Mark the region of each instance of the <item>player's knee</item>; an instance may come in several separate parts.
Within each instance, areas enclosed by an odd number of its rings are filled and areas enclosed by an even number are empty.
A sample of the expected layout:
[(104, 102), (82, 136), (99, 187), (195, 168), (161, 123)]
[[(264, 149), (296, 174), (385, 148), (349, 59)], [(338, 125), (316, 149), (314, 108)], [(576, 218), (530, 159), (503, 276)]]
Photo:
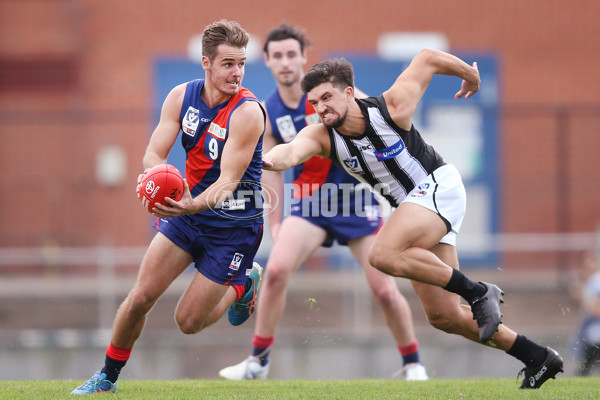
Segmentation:
[(175, 315), (175, 321), (177, 325), (179, 330), (183, 333), (189, 335), (194, 334), (202, 330), (203, 326), (195, 319), (178, 312)]
[(456, 326), (455, 319), (451, 315), (438, 312), (434, 313), (427, 313), (428, 322), (435, 328), (448, 333), (456, 333)]
[(152, 308), (156, 302), (156, 297), (152, 296), (148, 292), (141, 290), (134, 290), (129, 294), (127, 303), (128, 307), (128, 311), (134, 314), (145, 314), (149, 312)]
[(188, 321), (176, 321), (179, 329), (183, 334), (191, 335), (196, 333), (202, 330)]
[(179, 329), (183, 334), (190, 335), (197, 333), (200, 330), (190, 324), (186, 323), (179, 323), (177, 324)]
[(379, 305), (383, 308), (389, 308), (393, 306), (398, 301), (399, 291), (395, 288), (391, 288), (387, 285), (383, 285), (375, 288), (372, 287), (372, 292), (374, 297)]
[(290, 274), (289, 268), (286, 267), (277, 263), (270, 263), (267, 267), (263, 284), (266, 286), (285, 286), (289, 280)]
[(409, 249), (402, 252), (394, 251), (386, 246), (374, 244), (369, 251), (368, 260), (371, 265), (377, 269), (387, 274), (398, 277), (406, 277), (406, 270), (408, 266), (407, 259)]
[(383, 253), (385, 251), (381, 246), (376, 243), (374, 243), (371, 247), (368, 254), (368, 261), (370, 265), (379, 270), (383, 272), (388, 272), (386, 271), (388, 264), (387, 255)]

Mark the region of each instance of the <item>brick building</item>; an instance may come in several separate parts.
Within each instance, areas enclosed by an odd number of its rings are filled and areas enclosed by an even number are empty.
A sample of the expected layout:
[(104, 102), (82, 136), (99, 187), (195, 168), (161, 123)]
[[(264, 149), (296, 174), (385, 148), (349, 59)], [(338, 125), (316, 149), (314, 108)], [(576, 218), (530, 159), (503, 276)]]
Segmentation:
[[(509, 233), (532, 232), (579, 232), (596, 230), (600, 219), (600, 166), (598, 133), (600, 129), (600, 26), (600, 1), (576, 0), (568, 4), (558, 0), (507, 1), (497, 2), (458, 0), (453, 2), (376, 0), (368, 2), (352, 0), (327, 2), (308, 0), (301, 2), (267, 0), (256, 2), (229, 1), (153, 0), (0, 0), (0, 192), (4, 196), (0, 210), (0, 246), (36, 246), (51, 242), (66, 246), (94, 246), (101, 242), (121, 246), (141, 246), (148, 242), (150, 217), (143, 213), (134, 194), (135, 180), (141, 169), (141, 158), (155, 122), (153, 96), (153, 63), (157, 57), (186, 55), (189, 39), (211, 22), (223, 18), (238, 20), (247, 31), (261, 39), (271, 27), (283, 21), (305, 27), (315, 43), (309, 54), (309, 65), (333, 51), (374, 52), (379, 34), (392, 31), (441, 31), (448, 39), (451, 51), (493, 51), (500, 54), (502, 99), (500, 132), (502, 231)], [(98, 153), (110, 145), (125, 150), (125, 178), (113, 186), (100, 184), (95, 176)]]

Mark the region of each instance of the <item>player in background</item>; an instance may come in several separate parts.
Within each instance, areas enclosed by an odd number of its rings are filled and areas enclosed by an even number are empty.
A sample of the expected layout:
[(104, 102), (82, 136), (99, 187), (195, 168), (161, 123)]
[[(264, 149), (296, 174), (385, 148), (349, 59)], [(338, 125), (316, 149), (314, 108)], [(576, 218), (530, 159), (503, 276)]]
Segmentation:
[[(397, 374), (409, 380), (428, 380), (425, 369), (419, 360), (418, 343), (414, 332), (411, 311), (405, 299), (399, 291), (393, 278), (375, 269), (368, 263), (367, 254), (382, 223), (378, 204), (369, 190), (354, 190), (358, 182), (335, 165), (327, 158), (317, 156), (294, 168), (294, 187), (293, 196), (295, 200), (309, 196), (319, 199), (321, 204), (337, 201), (338, 206), (336, 215), (332, 217), (312, 213), (310, 202), (295, 202), (291, 209), (291, 215), (282, 219), (281, 205), (268, 215), (274, 243), (265, 271), (265, 275), (258, 302), (255, 332), (252, 342), (252, 355), (236, 365), (222, 369), (218, 374), (223, 378), (234, 380), (253, 379), (266, 379), (269, 370), (271, 349), (274, 342), (276, 327), (285, 309), (287, 284), (292, 274), (321, 246), (330, 247), (335, 239), (342, 245), (348, 245), (354, 256), (363, 269), (374, 296), (381, 308), (403, 358), (403, 368)], [(302, 30), (283, 24), (268, 33), (264, 47), (264, 58), (276, 81), (277, 88), (264, 102), (268, 116), (264, 142), (266, 152), (277, 144), (291, 141), (302, 128), (309, 124), (318, 122), (319, 118), (301, 90), (300, 85), (306, 60), (306, 47), (310, 44)], [(283, 199), (283, 173), (264, 171), (263, 182), (266, 190), (271, 188), (276, 192), (269, 197)], [(335, 183), (335, 191), (320, 191), (321, 186)], [(337, 189), (343, 184), (352, 189), (345, 192)], [(364, 196), (363, 201), (355, 205), (355, 196)], [(351, 212), (343, 215), (344, 204)], [(361, 212), (357, 214), (354, 207), (361, 207)]]
[[(164, 162), (182, 129), (182, 143), (187, 153), (186, 182), (182, 199), (178, 202), (168, 198), (169, 207), (156, 203), (153, 213), (158, 217), (155, 226), (158, 231), (143, 258), (136, 283), (118, 310), (115, 318), (111, 341), (107, 349), (104, 367), (71, 393), (84, 394), (116, 391), (119, 373), (129, 358), (134, 344), (142, 332), (147, 314), (171, 283), (194, 261), (197, 271), (175, 309), (175, 321), (184, 334), (196, 333), (215, 322), (229, 309), (229, 319), (234, 325), (244, 322), (254, 309), (261, 269), (253, 260), (262, 239), (262, 204), (237, 199), (238, 191), (260, 193), (262, 138), (265, 126), (265, 115), (261, 105), (252, 93), (241, 86), (244, 73), (248, 35), (237, 22), (222, 20), (205, 27), (202, 40), (202, 66), (206, 78), (195, 80), (174, 87), (164, 101), (159, 122), (153, 133), (143, 159), (145, 170)], [(141, 174), (138, 178), (138, 197), (140, 188)]]
[[(548, 379), (563, 371), (563, 361), (555, 350), (541, 346), (501, 324), (500, 305), (503, 293), (496, 285), (472, 281), (460, 272), (456, 247), (456, 238), (466, 210), (466, 194), (460, 175), (454, 166), (445, 163), (440, 155), (422, 139), (412, 122), (413, 115), (435, 73), (462, 78), (461, 88), (454, 96), (468, 98), (479, 90), (480, 78), (476, 63), (471, 66), (448, 53), (425, 49), (418, 53), (389, 89), (379, 96), (360, 99), (354, 97), (354, 81), (352, 65), (344, 59), (329, 60), (315, 65), (303, 77), (301, 87), (323, 122), (305, 127), (292, 142), (276, 146), (263, 157), (263, 168), (279, 171), (293, 167), (318, 154), (336, 160), (349, 173), (378, 190), (397, 208), (383, 226), (369, 252), (369, 260), (373, 266), (390, 275), (410, 279), (431, 324), (437, 328), (503, 350), (524, 363), (522, 388), (538, 388)], [(469, 305), (460, 304), (461, 296)]]
[(577, 356), (577, 365), (576, 374), (579, 376), (589, 376), (594, 369), (600, 369), (600, 265), (598, 262), (598, 255), (596, 251), (587, 251), (583, 254), (582, 267), (578, 270), (579, 276), (576, 283), (572, 289), (572, 293), (575, 300), (580, 304), (581, 320), (578, 329), (578, 335), (574, 344), (574, 348)]

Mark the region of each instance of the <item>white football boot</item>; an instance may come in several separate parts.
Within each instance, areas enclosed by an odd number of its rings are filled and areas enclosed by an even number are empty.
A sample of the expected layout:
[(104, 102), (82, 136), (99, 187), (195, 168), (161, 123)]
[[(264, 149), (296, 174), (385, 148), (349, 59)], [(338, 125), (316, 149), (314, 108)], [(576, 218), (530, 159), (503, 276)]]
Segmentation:
[(266, 379), (269, 371), (270, 359), (265, 366), (261, 366), (260, 359), (254, 356), (250, 356), (238, 364), (224, 368), (219, 372), (219, 376), (224, 379), (231, 380), (243, 380), (262, 379)]
[(424, 381), (429, 379), (425, 368), (422, 364), (418, 363), (410, 363), (405, 365), (402, 369), (394, 374), (392, 378), (399, 378), (404, 379), (408, 381)]

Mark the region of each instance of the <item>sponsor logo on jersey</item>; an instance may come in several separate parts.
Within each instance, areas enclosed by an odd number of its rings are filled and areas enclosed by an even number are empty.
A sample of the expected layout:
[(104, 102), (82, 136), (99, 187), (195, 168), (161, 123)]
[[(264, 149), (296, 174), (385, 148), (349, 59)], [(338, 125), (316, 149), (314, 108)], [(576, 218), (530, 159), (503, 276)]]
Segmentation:
[(241, 264), (242, 258), (243, 260), (244, 255), (240, 253), (235, 253), (230, 264), (229, 268), (233, 270), (238, 271), (239, 268)]
[(399, 154), (405, 149), (405, 145), (402, 141), (398, 141), (398, 142), (391, 146), (387, 148), (374, 152), (375, 156), (376, 156), (378, 161), (388, 160), (389, 159), (394, 158)]
[(343, 161), (344, 166), (346, 167), (349, 172), (354, 173), (362, 173), (363, 171), (355, 155), (351, 157), (344, 160)]
[[(273, 211), (273, 209), (279, 202), (278, 195), (270, 195), (274, 190), (262, 190), (260, 181), (244, 180), (238, 181), (237, 189), (226, 198), (217, 203), (216, 197), (222, 195), (218, 185), (208, 189), (205, 192), (208, 199), (213, 199), (217, 204), (208, 208), (220, 217), (228, 219), (242, 220), (257, 219), (262, 218), (263, 215)], [(263, 188), (269, 186), (263, 185)]]
[(276, 119), (276, 124), (283, 141), (286, 142), (292, 141), (297, 134), (297, 132), (291, 116), (289, 115), (285, 115)]
[(199, 116), (199, 110), (193, 107), (189, 106), (184, 117), (182, 121), (182, 131), (188, 135), (194, 137), (198, 128), (200, 119)]
[(233, 199), (228, 199), (224, 200), (219, 204), (215, 206), (216, 209), (229, 210), (229, 211), (238, 210), (245, 210), (245, 206), (246, 202), (250, 199), (235, 199), (231, 198)]
[(226, 128), (223, 128), (213, 122), (212, 121), (209, 127), (208, 132), (212, 134), (219, 139), (225, 139), (227, 133)]

